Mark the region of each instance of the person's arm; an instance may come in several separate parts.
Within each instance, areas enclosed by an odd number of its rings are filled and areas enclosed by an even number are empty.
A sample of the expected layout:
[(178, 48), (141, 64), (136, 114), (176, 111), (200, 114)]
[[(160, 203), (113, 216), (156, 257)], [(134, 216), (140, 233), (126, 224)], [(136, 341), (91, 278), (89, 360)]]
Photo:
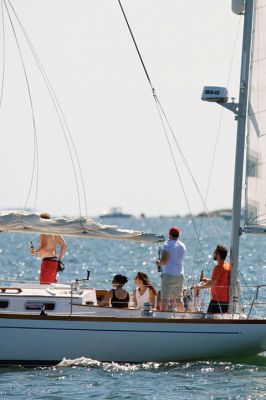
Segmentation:
[(210, 279), (204, 278), (201, 282), (200, 284), (196, 285), (196, 288), (201, 289), (209, 288), (213, 286), (214, 286), (214, 284), (212, 280), (213, 279)]
[(112, 298), (113, 294), (112, 290), (110, 290), (104, 297), (102, 301), (100, 303), (99, 301), (99, 306), (110, 306), (110, 302)]
[(33, 256), (37, 254), (44, 249), (45, 249), (45, 237), (42, 233), (39, 238), (38, 248), (37, 249), (31, 248), (31, 253)]
[(60, 261), (63, 257), (66, 251), (67, 247), (67, 245), (62, 235), (58, 236), (60, 235), (56, 236), (56, 241), (57, 243), (60, 247), (59, 259)]
[(214, 267), (214, 269), (212, 273), (211, 279), (203, 278), (202, 283), (198, 285), (196, 285), (196, 288), (202, 289), (206, 288), (210, 288), (214, 286), (215, 286), (216, 283), (218, 279), (217, 275), (216, 270), (217, 267)]
[(138, 289), (134, 289), (133, 296), (134, 307), (136, 308), (137, 306), (136, 291)]
[(165, 250), (162, 251), (162, 255), (161, 259), (156, 261), (156, 265), (158, 266), (165, 265), (168, 261), (169, 257), (169, 253)]
[(160, 310), (161, 302), (161, 291), (160, 289), (157, 293), (157, 300), (156, 309), (159, 310)]
[(155, 295), (152, 289), (149, 289), (149, 301), (153, 309), (154, 307), (155, 309)]

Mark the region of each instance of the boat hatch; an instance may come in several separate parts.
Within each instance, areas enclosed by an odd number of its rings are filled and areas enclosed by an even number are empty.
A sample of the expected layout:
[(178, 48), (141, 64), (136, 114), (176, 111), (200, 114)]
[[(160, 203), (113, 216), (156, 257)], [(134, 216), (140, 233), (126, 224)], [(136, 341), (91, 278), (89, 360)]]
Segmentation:
[(22, 292), (22, 289), (17, 287), (0, 287), (0, 293), (9, 294), (17, 294)]

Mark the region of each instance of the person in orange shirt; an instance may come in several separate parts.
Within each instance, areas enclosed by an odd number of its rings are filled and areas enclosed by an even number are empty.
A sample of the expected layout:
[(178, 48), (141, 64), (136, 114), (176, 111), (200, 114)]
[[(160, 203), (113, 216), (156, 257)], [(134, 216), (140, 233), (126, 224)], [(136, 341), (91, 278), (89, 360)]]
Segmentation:
[(212, 274), (211, 279), (203, 278), (202, 283), (196, 286), (198, 289), (211, 288), (211, 300), (207, 312), (210, 313), (225, 313), (228, 311), (229, 299), (230, 273), (231, 268), (230, 264), (225, 261), (228, 252), (225, 246), (221, 245), (217, 245), (213, 255), (213, 259), (218, 263), (214, 267)]

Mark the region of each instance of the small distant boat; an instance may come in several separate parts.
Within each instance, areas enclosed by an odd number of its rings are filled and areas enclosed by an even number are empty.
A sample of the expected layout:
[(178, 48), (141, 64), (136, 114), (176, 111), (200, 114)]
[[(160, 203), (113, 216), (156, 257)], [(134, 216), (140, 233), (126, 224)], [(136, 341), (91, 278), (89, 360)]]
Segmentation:
[(229, 211), (224, 210), (226, 211), (222, 211), (220, 214), (220, 216), (226, 220), (231, 220), (232, 218), (232, 211), (228, 210)]
[(133, 216), (132, 214), (122, 212), (122, 208), (120, 207), (114, 207), (110, 209), (109, 212), (106, 212), (98, 216), (101, 218), (115, 218), (119, 217), (125, 218), (129, 218)]
[[(207, 213), (208, 212), (203, 212), (199, 214), (198, 213), (198, 217), (221, 217), (226, 220), (230, 220), (232, 219), (232, 215), (233, 213), (232, 209), (219, 209), (221, 210), (217, 210)], [(241, 219), (244, 219), (244, 210), (241, 210)]]

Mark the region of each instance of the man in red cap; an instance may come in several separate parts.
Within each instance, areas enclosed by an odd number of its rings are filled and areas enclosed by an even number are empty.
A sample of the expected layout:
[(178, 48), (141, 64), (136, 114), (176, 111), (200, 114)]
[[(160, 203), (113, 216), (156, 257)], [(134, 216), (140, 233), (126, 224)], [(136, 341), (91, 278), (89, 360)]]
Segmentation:
[(163, 245), (161, 258), (156, 261), (157, 267), (162, 266), (161, 287), (161, 311), (165, 311), (169, 310), (169, 304), (170, 300), (173, 295), (176, 302), (176, 310), (181, 312), (184, 311), (184, 308), (182, 296), (183, 289), (184, 275), (184, 269), (183, 262), (186, 250), (185, 245), (179, 239), (180, 230), (177, 226), (172, 226), (169, 231), (169, 240)]

